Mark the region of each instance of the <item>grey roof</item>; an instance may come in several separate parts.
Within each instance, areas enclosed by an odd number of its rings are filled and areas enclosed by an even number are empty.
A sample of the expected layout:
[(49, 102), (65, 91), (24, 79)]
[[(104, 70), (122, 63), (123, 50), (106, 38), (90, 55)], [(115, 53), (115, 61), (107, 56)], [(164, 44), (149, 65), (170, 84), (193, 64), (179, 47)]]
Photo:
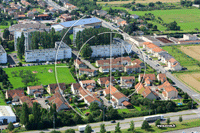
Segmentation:
[(152, 41), (158, 41), (158, 40), (151, 36), (143, 36), (146, 38)]
[(174, 57), (167, 53), (163, 52), (159, 53), (158, 54), (164, 58), (166, 59), (164, 60), (168, 60), (167, 61), (171, 59), (171, 58), (175, 58)]
[(74, 26), (73, 27), (75, 26), (84, 25), (96, 23), (100, 23), (101, 21), (98, 19), (94, 17), (93, 18), (89, 18), (78, 20), (70, 21), (59, 23), (60, 25), (67, 28), (68, 27)]
[(46, 24), (38, 23), (28, 23), (24, 24), (15, 24), (9, 27), (10, 32), (11, 31), (14, 30), (29, 29), (50, 29), (50, 26), (46, 26)]
[(144, 40), (136, 36), (131, 36), (131, 38), (139, 42), (146, 42)]
[(2, 45), (0, 45), (0, 53), (6, 53), (6, 52)]

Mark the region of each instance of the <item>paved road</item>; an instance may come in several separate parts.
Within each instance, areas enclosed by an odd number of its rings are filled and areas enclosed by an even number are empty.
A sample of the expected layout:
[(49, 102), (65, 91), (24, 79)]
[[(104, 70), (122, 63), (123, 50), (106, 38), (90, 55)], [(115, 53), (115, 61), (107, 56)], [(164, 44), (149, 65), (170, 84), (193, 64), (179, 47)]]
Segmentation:
[[(80, 57), (79, 59), (84, 63), (90, 68), (94, 70), (98, 70), (98, 68), (94, 67), (89, 61), (85, 60), (84, 59)], [(78, 55), (78, 51), (73, 50), (72, 52), (74, 55), (76, 59)], [(79, 54), (80, 54), (80, 53), (79, 52)]]
[(64, 7), (62, 7), (56, 3), (51, 0), (45, 0), (45, 1), (48, 5), (53, 7), (58, 10), (66, 11), (67, 9)]
[[(173, 121), (178, 121), (180, 115), (182, 115), (183, 120), (195, 119), (200, 118), (200, 109), (192, 109), (194, 110), (190, 110), (184, 111), (171, 113), (163, 114), (164, 118), (170, 117), (170, 120)], [(135, 127), (140, 127), (144, 119), (144, 117), (136, 117), (134, 118), (130, 118), (122, 120), (118, 120), (115, 122), (120, 122), (121, 129), (125, 129), (129, 128), (129, 125), (131, 121), (134, 121), (135, 125)], [(92, 128), (96, 131), (94, 132), (98, 132), (100, 130), (99, 128), (102, 123), (104, 123), (106, 125), (106, 129), (107, 131), (111, 131), (115, 129), (116, 123), (112, 124), (109, 120), (108, 122), (105, 122), (93, 123), (89, 125), (96, 128)], [(56, 129), (56, 130), (63, 131), (71, 128), (72, 129), (78, 129), (79, 124), (78, 126), (72, 126), (64, 127)], [(54, 129), (49, 129), (45, 130), (41, 130), (28, 132), (29, 133), (38, 133), (42, 131), (45, 132), (49, 132), (53, 130)], [(164, 120), (163, 122), (165, 122)]]

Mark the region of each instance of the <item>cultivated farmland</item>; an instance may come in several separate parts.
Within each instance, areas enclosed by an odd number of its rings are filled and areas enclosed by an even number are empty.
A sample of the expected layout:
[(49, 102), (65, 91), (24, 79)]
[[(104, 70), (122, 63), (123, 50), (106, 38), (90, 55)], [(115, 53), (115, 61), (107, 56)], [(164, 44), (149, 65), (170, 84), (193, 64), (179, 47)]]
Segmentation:
[(192, 46), (180, 46), (182, 47), (178, 48), (186, 54), (195, 59), (200, 61), (200, 45), (196, 45)]
[(193, 88), (195, 90), (200, 93), (200, 73), (188, 73), (184, 74), (176, 74), (177, 77), (189, 86)]
[[(18, 76), (13, 76), (12, 72), (19, 72), (21, 70), (29, 70), (33, 72), (34, 71), (37, 78), (39, 79), (38, 82), (33, 83), (29, 83), (28, 86), (37, 85), (47, 85), (53, 83), (58, 83), (56, 82), (55, 71), (55, 66), (53, 65), (47, 65), (45, 66), (36, 66), (22, 67), (8, 68), (4, 69), (6, 73), (7, 73), (9, 78), (8, 78), (11, 83), (12, 84), (14, 88), (24, 87), (25, 86), (23, 82), (22, 83), (22, 78)], [(64, 67), (65, 68), (60, 67), (58, 69), (57, 67), (57, 72), (58, 82), (61, 83), (67, 83), (67, 84), (71, 83), (75, 83), (75, 80), (72, 76), (68, 68)], [(50, 69), (52, 69), (52, 72), (49, 72)]]

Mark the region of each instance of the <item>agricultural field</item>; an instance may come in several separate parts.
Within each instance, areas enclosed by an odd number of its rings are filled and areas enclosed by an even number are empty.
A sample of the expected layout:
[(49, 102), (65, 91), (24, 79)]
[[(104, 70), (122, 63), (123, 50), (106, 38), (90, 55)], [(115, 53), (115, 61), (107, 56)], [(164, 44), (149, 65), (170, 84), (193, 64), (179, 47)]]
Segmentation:
[[(53, 83), (57, 83), (56, 81), (55, 66), (53, 65), (47, 65), (43, 66), (37, 66), (21, 67), (9, 68), (5, 68), (4, 71), (8, 74), (8, 78), (11, 83), (12, 84), (14, 89), (16, 88), (23, 87), (25, 86), (23, 82), (22, 83), (22, 78), (18, 76), (13, 76), (12, 72), (19, 72), (21, 70), (29, 70), (35, 74), (38, 79), (38, 81), (33, 83), (29, 83), (28, 86), (37, 85), (47, 85)], [(65, 83), (69, 84), (70, 83), (74, 83), (76, 82), (72, 75), (71, 74), (69, 68), (65, 67), (57, 67), (57, 72), (58, 82), (61, 83)], [(52, 72), (47, 71), (50, 69), (52, 69)]]
[[(160, 1), (164, 3), (173, 3), (180, 2), (180, 0), (137, 0), (134, 2), (139, 3), (147, 3), (154, 2), (154, 3), (158, 1)], [(99, 2), (98, 0), (97, 4), (102, 4), (103, 5), (107, 4), (112, 5), (127, 4), (132, 2), (134, 1), (129, 0), (127, 1), (117, 1), (103, 2)]]
[[(188, 70), (193, 71), (199, 70), (198, 71), (200, 70), (199, 62), (200, 64), (199, 60), (188, 55), (184, 52), (182, 51), (183, 47), (194, 47), (192, 45), (182, 46), (184, 45), (180, 46), (182, 45), (178, 46), (169, 46), (161, 47), (165, 50), (169, 52), (168, 53), (172, 55), (176, 60), (180, 62), (181, 66), (186, 67)], [(198, 46), (199, 48), (199, 45), (194, 45), (195, 47)], [(187, 48), (185, 49), (189, 50)]]
[(200, 61), (200, 45), (197, 45), (193, 46), (181, 46), (179, 49), (186, 54), (191, 57), (199, 61)]
[(197, 73), (184, 73), (186, 74), (183, 73), (179, 74), (175, 74), (177, 78), (178, 78), (186, 84), (191, 87), (197, 92), (200, 93), (200, 85), (199, 87), (200, 83), (200, 72), (195, 72)]

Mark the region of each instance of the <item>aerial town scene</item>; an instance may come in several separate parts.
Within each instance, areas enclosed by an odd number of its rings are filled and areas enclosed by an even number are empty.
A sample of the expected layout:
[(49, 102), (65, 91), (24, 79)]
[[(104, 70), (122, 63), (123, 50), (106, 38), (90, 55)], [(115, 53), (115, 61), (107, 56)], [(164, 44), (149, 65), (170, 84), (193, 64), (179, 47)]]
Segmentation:
[(200, 133), (200, 30), (200, 0), (0, 0), (0, 125), (1, 133), (118, 133)]

